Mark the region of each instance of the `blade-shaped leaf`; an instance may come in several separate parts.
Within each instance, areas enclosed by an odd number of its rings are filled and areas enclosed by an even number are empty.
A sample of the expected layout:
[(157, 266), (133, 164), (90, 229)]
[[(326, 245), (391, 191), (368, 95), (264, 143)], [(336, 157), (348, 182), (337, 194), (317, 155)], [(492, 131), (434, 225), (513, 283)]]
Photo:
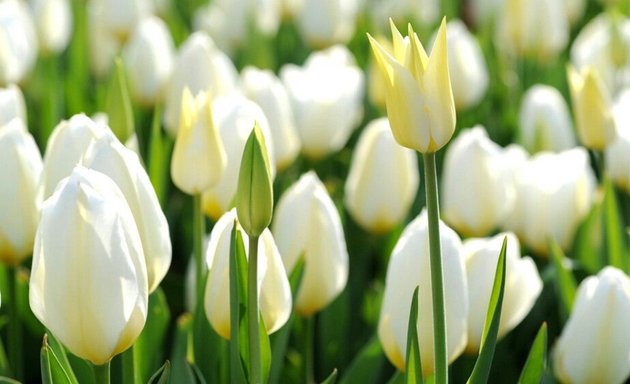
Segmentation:
[(340, 380), (340, 384), (364, 383), (365, 384), (374, 383), (378, 380), (379, 374), (384, 363), (384, 354), (378, 337), (374, 336), (367, 343), (356, 356)]
[(242, 280), (241, 271), (240, 267), (245, 259), (245, 250), (241, 233), (236, 224), (236, 219), (231, 234), (229, 267), (230, 289), (230, 378), (232, 384), (246, 383), (246, 379), (239, 350), (239, 333), (241, 317), (240, 307), (244, 304), (243, 299), (240, 294), (241, 286), (245, 284)]
[(160, 365), (160, 361), (164, 361), (161, 352), (170, 320), (170, 309), (164, 293), (162, 289), (158, 287), (149, 297), (149, 303), (147, 320), (144, 328), (140, 336), (132, 348), (135, 376), (140, 383), (146, 383), (151, 375)]
[(550, 242), (550, 253), (556, 274), (556, 277), (555, 281), (561, 303), (561, 315), (564, 320), (568, 318), (572, 308), (575, 296), (577, 284), (569, 268), (565, 263), (566, 257), (556, 242), (552, 239)]
[(151, 377), (148, 381), (149, 384), (165, 384), (169, 382), (170, 373), (171, 365), (169, 361), (167, 360)]
[(335, 384), (337, 379), (338, 373), (337, 369), (334, 369), (331, 373), (322, 383), (323, 384)]
[(591, 274), (598, 272), (604, 266), (604, 261), (601, 256), (603, 223), (603, 201), (596, 201), (593, 205), (589, 214), (579, 227), (576, 233), (573, 248), (575, 252), (576, 259), (579, 260), (584, 269)]
[(78, 383), (79, 381), (77, 378), (68, 358), (65, 348), (54, 336), (52, 333), (47, 333), (46, 337), (46, 341), (48, 345), (51, 350), (56, 356), (59, 363), (68, 376), (72, 383)]
[(406, 361), (405, 384), (423, 384), (423, 376), (419, 345), (417, 328), (418, 306), (418, 294), (419, 286), (414, 289), (411, 303), (408, 323), (407, 340)]
[(76, 378), (73, 380), (69, 374), (60, 362), (60, 360), (48, 343), (47, 336), (45, 333), (43, 341), (43, 344), (40, 355), (40, 360), (42, 380), (43, 383), (51, 384), (66, 383), (77, 383)]
[(497, 264), (493, 286), (481, 340), (480, 352), (468, 382), (472, 384), (476, 384), (487, 383), (494, 354), (497, 339), (502, 307), (505, 285), (506, 261), (506, 256), (507, 236), (503, 242)]
[(524, 367), (519, 379), (519, 384), (536, 384), (541, 383), (546, 366), (547, 352), (547, 327), (546, 323), (543, 323), (533, 343)]
[(610, 178), (605, 178), (604, 183), (604, 224), (606, 243), (606, 254), (608, 257), (608, 264), (622, 270), (626, 270), (628, 265), (628, 258), (626, 250), (623, 226), (621, 220), (619, 206), (614, 186)]

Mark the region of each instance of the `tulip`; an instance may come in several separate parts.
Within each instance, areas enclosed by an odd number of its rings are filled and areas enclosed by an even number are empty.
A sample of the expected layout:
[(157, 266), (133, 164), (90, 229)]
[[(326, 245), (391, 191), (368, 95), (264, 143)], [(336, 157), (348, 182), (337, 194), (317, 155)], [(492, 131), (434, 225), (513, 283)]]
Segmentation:
[(106, 20), (102, 15), (102, 5), (94, 2), (88, 2), (87, 7), (88, 27), (88, 34), (89, 42), (88, 46), (90, 55), (89, 59), (90, 69), (97, 78), (104, 79), (110, 72), (115, 58), (118, 54), (123, 43), (118, 40), (116, 36), (112, 34), (108, 28)]
[(280, 76), (286, 88), (292, 103), (297, 128), (302, 144), (302, 152), (309, 157), (316, 159), (321, 158), (332, 152), (340, 150), (346, 143), (355, 127), (362, 116), (362, 104), (364, 89), (363, 73), (356, 65), (350, 51), (342, 46), (335, 46), (326, 50), (313, 53), (309, 57), (302, 68), (292, 64), (286, 64), (281, 68)]
[(586, 68), (578, 73), (573, 67), (569, 66), (568, 71), (569, 88), (570, 88), (578, 135), (583, 145), (591, 149), (602, 150), (615, 139), (616, 129), (611, 109), (612, 105), (609, 94), (596, 71), (591, 68)]
[[(212, 188), (204, 191), (202, 206), (205, 213), (212, 218), (216, 220), (224, 213), (233, 207), (235, 195), (237, 191), (238, 177), (245, 144), (255, 124), (259, 126), (265, 138), (272, 178), (275, 176), (275, 168), (273, 148), (273, 142), (266, 117), (258, 105), (242, 96), (233, 95), (218, 97), (213, 103), (212, 108), (214, 112), (214, 121), (224, 146), (226, 155), (226, 166), (222, 176)], [(196, 172), (196, 167), (190, 170)]]
[(283, 194), (277, 205), (272, 230), (287, 272), (291, 273), (300, 259), (305, 260), (301, 283), (295, 301), (295, 311), (302, 316), (309, 316), (321, 310), (334, 300), (345, 287), (348, 276), (348, 255), (340, 217), (324, 186), (315, 173), (312, 171), (305, 174)]
[(44, 53), (60, 53), (66, 48), (70, 40), (72, 29), (72, 12), (70, 0), (29, 0), (38, 34), (39, 43), (41, 48)]
[[(487, 66), (480, 45), (461, 20), (452, 20), (447, 25), (447, 40), (449, 71), (456, 110), (464, 110), (478, 104), (485, 94), (487, 90), (489, 80)], [(432, 41), (435, 41), (437, 35), (433, 35)]]
[(469, 4), (471, 16), (473, 20), (476, 27), (483, 27), (488, 26), (490, 22), (494, 22), (505, 0), (471, 0)]
[(234, 91), (238, 75), (233, 63), (223, 52), (216, 48), (211, 38), (203, 32), (195, 32), (188, 37), (181, 47), (175, 61), (171, 77), (167, 87), (164, 111), (164, 122), (167, 133), (172, 137), (176, 136), (180, 119), (181, 97), (184, 88), (188, 87), (192, 94), (209, 91), (213, 97), (230, 93)]
[(630, 321), (630, 280), (626, 274), (617, 268), (607, 266), (596, 275), (585, 278), (578, 288), (570, 317), (565, 325), (553, 351), (553, 365), (555, 373), (561, 382), (579, 383), (624, 383), (630, 375), (630, 335), (627, 331), (627, 325)]
[(374, 233), (382, 233), (390, 230), (404, 219), (407, 214), (416, 195), (419, 184), (419, 176), (416, 156), (413, 150), (402, 147), (395, 142), (387, 118), (380, 118), (369, 123), (364, 130), (358, 141), (351, 161), (349, 173), (345, 185), (345, 205), (352, 216), (361, 226)]
[(618, 129), (616, 138), (610, 145), (606, 147), (604, 154), (606, 158), (604, 162), (607, 173), (617, 186), (629, 193), (630, 191), (630, 116), (627, 112), (630, 107), (630, 89), (621, 93), (613, 108), (614, 115)]
[(22, 120), (16, 118), (0, 129), (0, 163), (2, 167), (0, 174), (0, 234), (0, 261), (6, 264), (14, 266), (19, 264), (32, 253), (35, 233), (39, 217), (38, 211), (40, 200), (38, 199), (37, 188), (42, 169), (42, 160), (37, 146), (33, 138), (27, 131)]
[(33, 19), (27, 6), (21, 0), (6, 0), (0, 2), (0, 40), (3, 41), (3, 47), (0, 53), (0, 84), (4, 85), (21, 82), (31, 70), (35, 63), (38, 51), (38, 47), (37, 36)]
[[(433, 345), (434, 331), (432, 314), (433, 308), (431, 282), (427, 214), (425, 210), (406, 226), (392, 252), (388, 265), (383, 299), (378, 327), (378, 335), (387, 357), (397, 368), (404, 371), (407, 339), (407, 326), (409, 319), (409, 309), (414, 289), (419, 285), (418, 304), (418, 337), (424, 377), (430, 375), (434, 368), (434, 354)], [(466, 345), (466, 333), (468, 313), (467, 284), (461, 240), (452, 229), (440, 221), (440, 240), (442, 248), (444, 279), (447, 349), (448, 360), (452, 361), (463, 352)]]
[(502, 154), (500, 147), (489, 139), (483, 127), (477, 126), (461, 133), (448, 148), (445, 156), (442, 183), (442, 209), (444, 221), (464, 235), (482, 236), (487, 234), (503, 222), (509, 213), (509, 206), (506, 202), (510, 193), (507, 186), (503, 183)]
[(536, 85), (527, 90), (522, 101), (519, 117), (519, 142), (531, 153), (542, 151), (553, 151), (558, 152), (576, 146), (570, 114), (564, 98), (556, 88), (544, 85)]
[(108, 128), (92, 120), (83, 114), (76, 114), (71, 119), (60, 122), (54, 129), (47, 143), (43, 161), (43, 171), (40, 183), (40, 192), (44, 200), (48, 198), (53, 192), (59, 181), (69, 175), (74, 167), (80, 160), (87, 149), (90, 141), (103, 135), (107, 132)]
[(487, 314), (487, 309), (490, 299), (498, 259), (504, 238), (507, 238), (505, 287), (498, 333), (499, 339), (518, 325), (530, 311), (542, 290), (542, 281), (539, 275), (534, 262), (530, 257), (520, 257), (520, 245), (515, 235), (509, 232), (499, 234), (491, 238), (471, 238), (464, 241), (463, 247), (468, 285), (468, 299), (470, 311), (468, 321), (468, 337), (467, 352), (472, 353), (478, 352), (481, 342), (482, 334)]
[(343, 44), (348, 43), (354, 33), (357, 15), (359, 11), (359, 0), (347, 0), (343, 1), (333, 0), (302, 0), (296, 11), (295, 15), (297, 27), (302, 37), (313, 47), (319, 48), (337, 44)]
[(128, 37), (139, 22), (145, 17), (149, 16), (152, 11), (152, 4), (151, 0), (90, 0), (89, 5), (93, 10), (96, 17), (103, 26), (106, 33), (121, 42), (126, 41)]
[(568, 18), (565, 11), (563, 1), (551, 0), (531, 0), (527, 1), (517, 0), (505, 0), (501, 9), (497, 15), (497, 25), (495, 37), (495, 42), (499, 49), (510, 55), (515, 55), (519, 57), (529, 57), (542, 62), (548, 62), (558, 55), (567, 45), (569, 37), (569, 31)]
[(210, 95), (204, 92), (199, 93), (194, 99), (189, 90), (185, 87), (182, 98), (181, 121), (172, 157), (171, 170), (173, 181), (177, 187), (188, 194), (193, 195), (201, 193), (217, 183), (222, 176), (226, 167), (226, 155), (223, 144), (213, 120), (213, 113)]
[(280, 80), (270, 70), (261, 70), (251, 67), (246, 67), (241, 74), (241, 84), (244, 95), (259, 105), (266, 115), (274, 142), (275, 163), (278, 169), (284, 169), (292, 163), (300, 150), (300, 144), (290, 100), (286, 89)]
[(125, 47), (122, 54), (123, 60), (126, 66), (129, 82), (129, 86), (133, 99), (142, 104), (150, 106), (161, 100), (168, 80), (171, 74), (174, 58), (174, 43), (167, 26), (162, 20), (156, 17), (143, 19), (134, 30), (129, 41)]
[[(231, 232), (237, 216), (233, 208), (224, 214), (217, 222), (213, 228), (208, 242), (206, 254), (206, 262), (209, 269), (208, 277), (205, 289), (205, 313), (215, 331), (224, 338), (230, 339), (229, 266)], [(259, 305), (267, 334), (275, 332), (286, 323), (291, 312), (292, 304), (291, 292), (286, 272), (279, 252), (270, 231), (267, 229), (262, 232), (258, 246), (258, 295)], [(249, 237), (243, 232), (244, 250), (249, 249)]]
[(530, 250), (540, 255), (547, 255), (549, 239), (553, 238), (564, 251), (568, 250), (571, 245), (575, 231), (590, 210), (593, 202), (596, 183), (594, 173), (590, 166), (588, 154), (584, 148), (579, 147), (558, 153), (541, 153), (531, 158), (519, 168), (515, 176), (516, 200), (512, 211), (503, 227), (507, 230), (513, 231)]
[(368, 11), (375, 26), (380, 30), (385, 30), (389, 25), (389, 18), (398, 24), (400, 22), (416, 21), (425, 28), (435, 24), (439, 21), (439, 17), (441, 13), (440, 6), (440, 2), (435, 0), (391, 0), (389, 1), (378, 1), (372, 2), (368, 8)]
[(77, 165), (68, 178), (61, 181), (54, 194), (44, 202), (41, 212), (41, 220), (37, 229), (30, 282), (29, 299), (31, 309), (37, 318), (75, 355), (98, 365), (103, 365), (132, 345), (143, 329), (147, 315), (148, 297), (147, 275), (141, 240), (133, 216), (121, 191), (111, 179), (103, 174)]
[(374, 39), (368, 35), (377, 64), (386, 82), (386, 98), (387, 112), (394, 136), (399, 144), (423, 153), (435, 152), (449, 141), (455, 129), (455, 108), (448, 67), (446, 32), (446, 23), (443, 19), (429, 58), (413, 29), (409, 25), (409, 36), (404, 39), (391, 21), (393, 40), (393, 51), (387, 51)]
[(120, 143), (112, 133), (110, 132), (93, 141), (88, 148), (83, 160), (83, 165), (90, 168), (103, 173), (111, 178), (121, 190), (131, 210), (137, 226), (142, 244), (147, 271), (149, 293), (153, 292), (158, 286), (168, 271), (171, 261), (171, 244), (168, 224), (150, 180), (137, 155)]
[(17, 85), (12, 84), (4, 88), (0, 88), (0, 127), (4, 126), (16, 117), (21, 119), (25, 123), (27, 123), (27, 119), (26, 106), (22, 92)]

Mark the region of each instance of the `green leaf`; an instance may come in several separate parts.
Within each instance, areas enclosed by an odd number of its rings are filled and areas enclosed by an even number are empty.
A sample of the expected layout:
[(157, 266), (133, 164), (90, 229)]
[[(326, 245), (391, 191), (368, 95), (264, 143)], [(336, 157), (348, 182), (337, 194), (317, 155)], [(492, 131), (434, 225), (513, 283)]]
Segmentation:
[[(115, 63), (113, 74), (109, 84), (108, 89), (105, 110), (108, 116), (109, 125), (114, 133), (123, 144), (135, 131), (134, 122), (133, 111), (126, 78), (124, 65), (121, 58), (117, 56)], [(142, 148), (142, 135), (138, 134), (139, 147)]]
[(236, 219), (231, 234), (229, 268), (230, 290), (230, 380), (232, 384), (246, 383), (246, 379), (239, 350), (239, 334), (241, 318), (241, 314), (240, 307), (244, 304), (243, 297), (241, 297), (240, 292), (242, 285), (247, 283), (242, 278), (242, 268), (240, 268), (245, 260), (245, 250), (241, 233), (236, 224)]
[(539, 330), (530, 350), (529, 354), (522, 372), (521, 373), (518, 383), (521, 384), (537, 384), (542, 382), (542, 380), (546, 365), (547, 353), (547, 327), (546, 323), (543, 323)]
[(0, 376), (0, 383), (3, 384), (21, 384), (21, 382), (11, 378), (3, 376)]
[(560, 310), (562, 318), (566, 321), (571, 311), (573, 304), (577, 287), (576, 281), (569, 268), (565, 263), (566, 257), (555, 240), (551, 239), (550, 242), (550, 255), (552, 259), (556, 275), (555, 281), (561, 304)]
[(132, 348), (134, 367), (136, 382), (142, 383), (146, 383), (152, 373), (160, 366), (160, 362), (163, 361), (162, 351), (171, 316), (169, 306), (162, 288), (158, 287), (149, 297), (148, 315), (145, 326), (140, 336)]
[[(191, 342), (193, 349), (192, 361), (202, 374), (205, 381), (213, 383), (227, 381), (227, 376), (223, 379), (223, 374), (227, 375), (229, 367), (229, 361), (227, 354), (225, 357), (223, 352), (229, 350), (227, 341), (220, 337), (212, 328), (205, 314), (203, 302), (203, 295), (198, 296), (197, 309), (193, 317), (192, 338)], [(224, 367), (224, 363), (228, 364)]]
[(506, 261), (506, 256), (507, 236), (503, 242), (497, 264), (493, 286), (481, 340), (480, 351), (468, 383), (475, 384), (487, 383), (495, 349), (500, 321), (505, 285)]
[(408, 323), (407, 340), (406, 361), (405, 384), (423, 384), (423, 375), (417, 329), (418, 303), (418, 294), (419, 286), (414, 289), (411, 303)]
[(156, 106), (154, 110), (149, 141), (147, 159), (148, 174), (154, 188), (160, 204), (164, 207), (168, 185), (170, 175), (168, 171), (173, 142), (163, 135), (161, 127), (162, 110), (160, 106)]
[(334, 369), (331, 373), (322, 383), (323, 384), (335, 384), (337, 379), (338, 373), (337, 369)]
[(266, 331), (266, 329), (262, 315), (260, 315), (259, 324), (260, 349), (261, 355), (261, 361), (262, 375), (263, 383), (266, 383), (268, 380), (271, 364), (271, 347), (269, 337)]
[(76, 383), (80, 382), (75, 375), (74, 369), (70, 363), (67, 353), (64, 347), (56, 338), (52, 333), (46, 333), (46, 342), (51, 351), (55, 354), (59, 363), (68, 376), (72, 383)]
[(171, 377), (173, 383), (191, 384), (196, 382), (194, 373), (188, 362), (188, 351), (191, 347), (188, 341), (192, 331), (192, 321), (193, 317), (191, 313), (186, 313), (178, 318), (176, 325), (175, 333), (171, 356), (172, 365), (171, 370)]
[(167, 360), (151, 377), (148, 381), (149, 384), (165, 384), (169, 382), (170, 373), (171, 365), (169, 361)]
[(623, 270), (627, 270), (628, 266), (628, 259), (626, 249), (624, 234), (624, 230), (621, 219), (619, 207), (614, 186), (610, 178), (606, 177), (604, 181), (604, 224), (606, 243), (606, 254), (608, 257), (608, 264)]
[(66, 370), (53, 350), (48, 344), (47, 336), (45, 333), (43, 341), (43, 344), (40, 355), (40, 364), (41, 368), (42, 382), (48, 384), (62, 384), (69, 383), (73, 384), (77, 383), (76, 378), (72, 379), (73, 375), (69, 374), (67, 370)]
[(377, 382), (379, 375), (384, 363), (384, 354), (378, 337), (374, 336), (367, 343), (356, 356), (340, 380), (340, 384), (364, 383), (365, 384)]
[(603, 202), (601, 201), (596, 201), (588, 215), (578, 229), (575, 236), (575, 242), (573, 246), (576, 259), (579, 260), (584, 269), (590, 274), (596, 274), (604, 265), (604, 261), (601, 256), (602, 250)]

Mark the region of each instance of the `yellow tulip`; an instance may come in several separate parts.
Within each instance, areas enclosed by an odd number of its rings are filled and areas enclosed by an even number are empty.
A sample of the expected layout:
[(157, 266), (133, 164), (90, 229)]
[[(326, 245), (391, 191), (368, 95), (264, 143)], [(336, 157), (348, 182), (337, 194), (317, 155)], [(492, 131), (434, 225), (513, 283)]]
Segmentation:
[(435, 152), (445, 145), (453, 135), (456, 119), (454, 101), (448, 67), (446, 32), (446, 21), (443, 19), (429, 57), (410, 24), (407, 37), (403, 37), (391, 21), (393, 40), (393, 51), (389, 51), (368, 34), (377, 65), (385, 80), (387, 112), (395, 139), (401, 145), (425, 153)]

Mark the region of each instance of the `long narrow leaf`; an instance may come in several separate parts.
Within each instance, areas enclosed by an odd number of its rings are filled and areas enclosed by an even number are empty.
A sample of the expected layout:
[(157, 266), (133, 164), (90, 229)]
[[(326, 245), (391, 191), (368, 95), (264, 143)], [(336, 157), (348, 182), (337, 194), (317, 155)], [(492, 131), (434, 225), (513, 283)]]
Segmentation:
[(506, 253), (507, 239), (505, 237), (498, 260), (492, 292), (490, 299), (485, 323), (482, 335), (479, 355), (468, 382), (472, 384), (478, 384), (487, 383), (494, 354), (497, 339), (502, 307), (505, 285), (506, 261)]
[(541, 383), (546, 366), (547, 352), (547, 327), (546, 323), (543, 323), (533, 343), (524, 367), (519, 379), (519, 384), (536, 384)]
[(333, 369), (333, 370), (329, 376), (321, 383), (323, 384), (335, 384), (337, 379), (338, 373), (337, 369)]
[(352, 362), (340, 380), (340, 384), (364, 383), (365, 384), (374, 383), (378, 380), (379, 374), (384, 363), (384, 355), (381, 344), (377, 336), (373, 336), (361, 350)]
[(52, 349), (48, 344), (47, 335), (44, 335), (43, 344), (40, 355), (40, 359), (42, 382), (48, 384), (65, 384), (76, 383), (77, 380), (73, 381), (60, 362), (58, 358)]
[(560, 309), (562, 318), (566, 320), (570, 314), (573, 304), (577, 287), (576, 281), (568, 267), (566, 266), (565, 261), (566, 257), (556, 242), (552, 239), (550, 242), (550, 253), (556, 274), (556, 284), (561, 303), (562, 305)]
[(606, 254), (608, 257), (608, 264), (622, 270), (626, 270), (628, 263), (628, 257), (625, 248), (624, 229), (621, 220), (619, 207), (614, 186), (609, 177), (604, 180), (604, 187), (605, 191), (604, 198), (604, 224), (606, 243)]
[(167, 360), (151, 377), (148, 381), (149, 384), (165, 384), (169, 382), (171, 363)]
[(229, 269), (230, 293), (230, 366), (230, 380), (232, 384), (246, 383), (246, 380), (239, 350), (239, 325), (241, 317), (240, 308), (242, 304), (239, 291), (240, 285), (239, 261), (244, 259), (245, 250), (241, 234), (235, 222), (231, 235)]
[(408, 323), (407, 340), (406, 361), (405, 384), (423, 384), (423, 376), (417, 329), (418, 305), (418, 294), (419, 286), (414, 289), (411, 303)]

